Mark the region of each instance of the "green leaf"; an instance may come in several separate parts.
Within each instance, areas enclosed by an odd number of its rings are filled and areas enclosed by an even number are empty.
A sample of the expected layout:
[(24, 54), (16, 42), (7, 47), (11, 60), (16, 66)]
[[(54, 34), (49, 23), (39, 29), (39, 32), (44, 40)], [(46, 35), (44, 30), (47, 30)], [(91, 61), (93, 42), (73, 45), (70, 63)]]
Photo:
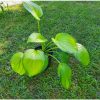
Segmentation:
[(60, 63), (58, 67), (58, 75), (60, 78), (62, 86), (67, 89), (69, 88), (71, 84), (71, 80), (72, 72), (70, 67), (65, 63)]
[(86, 48), (82, 45), (78, 43), (77, 42), (78, 51), (74, 54), (76, 58), (77, 59), (84, 65), (88, 65), (90, 61), (89, 54)]
[(31, 1), (24, 1), (23, 4), (24, 8), (30, 12), (35, 18), (36, 20), (40, 20), (40, 18), (43, 14), (43, 12), (40, 6), (36, 4)]
[(13, 70), (21, 75), (22, 75), (26, 72), (25, 71), (22, 60), (23, 60), (23, 53), (21, 52), (17, 52), (19, 53), (14, 54), (11, 59), (11, 66)]
[(41, 72), (42, 72), (47, 68), (48, 64), (48, 57), (49, 56), (45, 55), (45, 60), (43, 68)]
[(29, 37), (27, 42), (29, 43), (29, 42), (42, 43), (47, 41), (47, 39), (39, 33), (32, 33)]
[(77, 47), (75, 39), (70, 35), (66, 33), (58, 33), (55, 38), (56, 39), (52, 38), (52, 40), (58, 47), (59, 48), (63, 51), (69, 53), (73, 53), (77, 51)]
[(63, 63), (67, 63), (69, 59), (69, 55), (67, 53), (60, 50), (56, 50), (58, 51), (53, 53), (53, 54), (59, 61)]
[(44, 70), (45, 70), (48, 64), (48, 60), (47, 62), (48, 58), (48, 56), (47, 58), (43, 51), (39, 50), (30, 49), (28, 50), (24, 53), (24, 56), (23, 61), (24, 67), (28, 75), (28, 76), (32, 77), (30, 76), (34, 76), (40, 73)]

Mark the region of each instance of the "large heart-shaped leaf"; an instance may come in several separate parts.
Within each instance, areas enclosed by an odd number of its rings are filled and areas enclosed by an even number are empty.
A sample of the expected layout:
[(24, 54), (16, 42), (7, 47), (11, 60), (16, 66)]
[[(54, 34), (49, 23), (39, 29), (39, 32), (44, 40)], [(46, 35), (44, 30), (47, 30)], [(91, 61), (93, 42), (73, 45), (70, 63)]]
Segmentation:
[(32, 33), (29, 37), (27, 42), (31, 42), (42, 43), (47, 41), (47, 39), (39, 33)]
[(77, 42), (78, 52), (77, 50), (75, 54), (74, 54), (76, 58), (77, 59), (84, 65), (88, 65), (90, 61), (89, 54), (86, 48), (82, 45), (78, 43)]
[(65, 63), (60, 63), (58, 67), (58, 75), (60, 78), (62, 86), (67, 89), (69, 88), (71, 84), (71, 80), (72, 72), (70, 67)]
[(44, 70), (45, 70), (46, 66), (47, 68), (48, 62), (48, 57), (46, 57), (43, 51), (39, 50), (30, 49), (28, 50), (24, 53), (24, 56), (23, 61), (24, 67), (29, 77), (30, 76), (34, 76), (38, 74)]
[(19, 53), (14, 54), (11, 59), (11, 66), (13, 70), (21, 75), (22, 75), (26, 72), (25, 71), (22, 60), (23, 60), (23, 53), (21, 52), (17, 52)]
[(63, 51), (69, 53), (73, 53), (77, 51), (77, 47), (75, 39), (70, 35), (66, 33), (58, 33), (55, 38), (56, 39), (52, 38), (52, 41)]
[(40, 20), (40, 18), (43, 14), (43, 12), (40, 6), (36, 4), (31, 1), (25, 1), (24, 0), (23, 5), (27, 11), (28, 10), (35, 18), (35, 19)]

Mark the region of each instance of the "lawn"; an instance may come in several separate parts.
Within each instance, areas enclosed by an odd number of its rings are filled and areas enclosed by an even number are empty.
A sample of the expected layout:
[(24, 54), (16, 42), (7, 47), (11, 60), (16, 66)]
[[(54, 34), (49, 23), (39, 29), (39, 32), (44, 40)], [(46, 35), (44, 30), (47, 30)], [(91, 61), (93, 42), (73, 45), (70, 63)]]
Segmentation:
[(37, 30), (37, 23), (35, 19), (24, 9), (22, 5), (18, 5), (9, 7), (9, 11), (5, 11), (4, 13), (0, 12), (0, 98), (7, 98), (5, 99), (12, 98), (22, 99), (29, 98), (40, 98), (44, 99), (49, 98), (47, 99), (63, 98), (61, 99), (70, 98), (74, 98), (76, 99), (81, 98), (83, 99), (88, 98), (86, 99), (93, 98), (99, 98), (100, 100), (100, 2), (36, 2), (42, 7), (44, 14), (41, 20), (41, 28), (42, 34), (46, 36), (49, 40), (52, 36), (53, 38), (57, 33), (62, 32), (66, 32), (70, 34), (75, 37), (77, 41), (85, 46), (89, 52), (91, 60), (91, 62), (87, 68), (85, 68), (76, 60), (71, 58), (70, 61), (70, 65), (73, 71), (73, 76), (71, 88), (68, 90), (64, 89), (60, 84), (60, 81), (57, 75), (57, 64), (56, 62), (52, 60), (51, 63), (46, 71), (35, 77), (20, 76), (11, 70), (10, 61), (11, 57), (15, 52), (22, 51), (22, 52), (28, 48), (34, 48), (34, 44), (26, 44), (27, 38), (32, 32), (36, 32)]

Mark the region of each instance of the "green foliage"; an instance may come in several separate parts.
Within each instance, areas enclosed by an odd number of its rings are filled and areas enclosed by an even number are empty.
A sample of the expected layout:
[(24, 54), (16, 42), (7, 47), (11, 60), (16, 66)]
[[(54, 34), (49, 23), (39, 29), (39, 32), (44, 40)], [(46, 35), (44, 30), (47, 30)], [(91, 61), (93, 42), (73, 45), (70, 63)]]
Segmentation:
[(42, 43), (47, 41), (47, 39), (39, 33), (32, 33), (29, 37), (27, 42), (33, 42), (38, 43)]
[(82, 45), (78, 43), (77, 42), (78, 51), (76, 51), (75, 56), (83, 65), (88, 65), (90, 61), (89, 54), (86, 48)]
[(72, 72), (70, 67), (65, 63), (60, 63), (58, 67), (58, 76), (59, 76), (63, 87), (67, 89), (69, 88), (71, 84), (71, 80)]
[(11, 65), (13, 70), (21, 75), (23, 75), (25, 72), (25, 70), (23, 66), (23, 53), (21, 52), (19, 52), (15, 54), (12, 56), (11, 63)]
[[(70, 87), (71, 83), (71, 73), (72, 75), (71, 69), (68, 65), (68, 57), (71, 53), (72, 54), (84, 65), (88, 65), (89, 63), (89, 55), (87, 51), (81, 44), (79, 45), (73, 37), (67, 33), (58, 33), (55, 38), (56, 39), (52, 38), (53, 44), (51, 41), (47, 43), (46, 44), (47, 39), (43, 37), (40, 33), (40, 28), (39, 21), (38, 22), (38, 31), (39, 33), (33, 33), (29, 36), (28, 41), (29, 42), (37, 43), (41, 43), (41, 47), (43, 48), (39, 48), (42, 50), (29, 49), (24, 52), (23, 57), (19, 55), (18, 56), (17, 58), (16, 55), (12, 61), (11, 67), (12, 66), (13, 69), (13, 65), (14, 67), (14, 71), (20, 74), (25, 74), (21, 72), (19, 67), (20, 67), (21, 66), (17, 66), (18, 65), (23, 64), (21, 67), (22, 68), (24, 68), (25, 72), (28, 76), (34, 76), (40, 73), (45, 70), (48, 64), (48, 56), (52, 57), (53, 58), (59, 63), (58, 70), (58, 75), (60, 78), (62, 86), (67, 89)], [(24, 2), (24, 6), (37, 20), (40, 20), (40, 18), (42, 15), (42, 11), (39, 6), (32, 2)], [(60, 55), (57, 57), (51, 53), (55, 52)], [(56, 50), (60, 49), (61, 51), (59, 52)], [(18, 58), (18, 60), (16, 63), (16, 59)], [(20, 61), (21, 58), (22, 63)], [(18, 72), (17, 70), (19, 68)], [(13, 57), (11, 58), (13, 59)], [(55, 45), (57, 46), (54, 46)], [(70, 54), (67, 54), (68, 53)]]
[(40, 6), (36, 4), (31, 1), (25, 1), (23, 4), (26, 10), (27, 10), (34, 16), (36, 20), (40, 20), (40, 18), (43, 14), (42, 10)]
[[(45, 14), (42, 18), (41, 23), (41, 33), (45, 36), (50, 40), (50, 38), (55, 36), (57, 32), (66, 32), (70, 33), (76, 38), (79, 43), (84, 44), (84, 45), (87, 49), (91, 58), (91, 62), (87, 68), (82, 67), (82, 65), (77, 63), (75, 59), (71, 57), (69, 63), (72, 70), (72, 82), (71, 87), (69, 90), (65, 89), (60, 85), (60, 81), (57, 75), (57, 66), (58, 64), (53, 60), (51, 60), (51, 65), (50, 63), (48, 69), (41, 74), (34, 77), (35, 78), (30, 78), (25, 75), (21, 76), (15, 73), (11, 70), (9, 61), (14, 52), (22, 51), (28, 48), (33, 48), (38, 45), (31, 45), (31, 43), (27, 44), (26, 42), (28, 37), (32, 32), (36, 32), (37, 26), (36, 28), (37, 24), (33, 19), (33, 15), (32, 17), (25, 9), (24, 10), (22, 5), (19, 5), (9, 6), (9, 11), (5, 11), (5, 13), (0, 13), (0, 98), (3, 99), (8, 99), (12, 98), (21, 99), (28, 99), (26, 98), (34, 99), (38, 99), (42, 98), (47, 99), (73, 99), (90, 99), (92, 98), (96, 99), (100, 99), (99, 91), (100, 83), (99, 79), (100, 73), (100, 66), (99, 68), (100, 62), (100, 50), (99, 48), (100, 40), (99, 38), (100, 28), (98, 27), (99, 23), (98, 19), (100, 18), (99, 9), (100, 5), (100, 2), (34, 2), (40, 5), (43, 9)], [(48, 18), (48, 20), (45, 19)]]
[(33, 76), (39, 74), (41, 72), (47, 67), (48, 63), (48, 59), (45, 55), (43, 51), (39, 50), (30, 49), (28, 50), (24, 53), (24, 56), (23, 61), (24, 67), (28, 75), (29, 76)]
[(48, 56), (45, 55), (43, 51), (39, 50), (29, 49), (24, 52), (26, 53), (19, 52), (13, 55), (12, 60), (11, 58), (11, 63), (12, 69), (16, 72), (21, 75), (26, 74), (30, 77), (33, 76), (34, 76), (45, 70), (48, 64)]
[(57, 50), (57, 52), (54, 52), (53, 55), (57, 58), (58, 58), (59, 61), (63, 63), (68, 63), (69, 59), (69, 54), (67, 54), (67, 53), (60, 50)]
[(72, 53), (76, 52), (77, 48), (76, 42), (74, 38), (70, 35), (67, 33), (58, 33), (55, 38), (56, 39), (52, 38), (52, 41), (63, 51), (68, 53)]

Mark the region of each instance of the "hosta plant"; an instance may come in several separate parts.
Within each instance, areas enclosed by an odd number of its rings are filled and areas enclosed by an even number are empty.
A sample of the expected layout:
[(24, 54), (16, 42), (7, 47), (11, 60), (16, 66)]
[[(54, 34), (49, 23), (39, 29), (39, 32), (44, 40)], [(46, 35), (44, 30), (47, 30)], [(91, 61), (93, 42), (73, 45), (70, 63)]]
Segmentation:
[(27, 43), (33, 42), (31, 43), (36, 43), (40, 44), (40, 46), (39, 48), (29, 49), (24, 52), (19, 52), (14, 54), (11, 59), (11, 65), (13, 70), (17, 73), (21, 75), (28, 75), (30, 77), (37, 75), (42, 72), (47, 68), (49, 61), (50, 56), (58, 62), (58, 68), (57, 72), (61, 82), (62, 86), (67, 89), (69, 88), (71, 84), (72, 72), (71, 68), (68, 64), (68, 63), (70, 56), (70, 55), (76, 58), (79, 62), (83, 64), (83, 66), (87, 66), (88, 65), (90, 61), (89, 56), (89, 54), (87, 50), (82, 44), (78, 43), (77, 42), (70, 34), (66, 33), (59, 33), (54, 37), (56, 38), (52, 38), (51, 41), (49, 41), (41, 34), (40, 27), (39, 22), (40, 24), (40, 18), (42, 17), (43, 13), (43, 12), (40, 6), (30, 1), (25, 1), (27, 2), (23, 2), (23, 5), (26, 10), (33, 15), (36, 20), (37, 20), (38, 25), (38, 32), (33, 32), (28, 38)]

